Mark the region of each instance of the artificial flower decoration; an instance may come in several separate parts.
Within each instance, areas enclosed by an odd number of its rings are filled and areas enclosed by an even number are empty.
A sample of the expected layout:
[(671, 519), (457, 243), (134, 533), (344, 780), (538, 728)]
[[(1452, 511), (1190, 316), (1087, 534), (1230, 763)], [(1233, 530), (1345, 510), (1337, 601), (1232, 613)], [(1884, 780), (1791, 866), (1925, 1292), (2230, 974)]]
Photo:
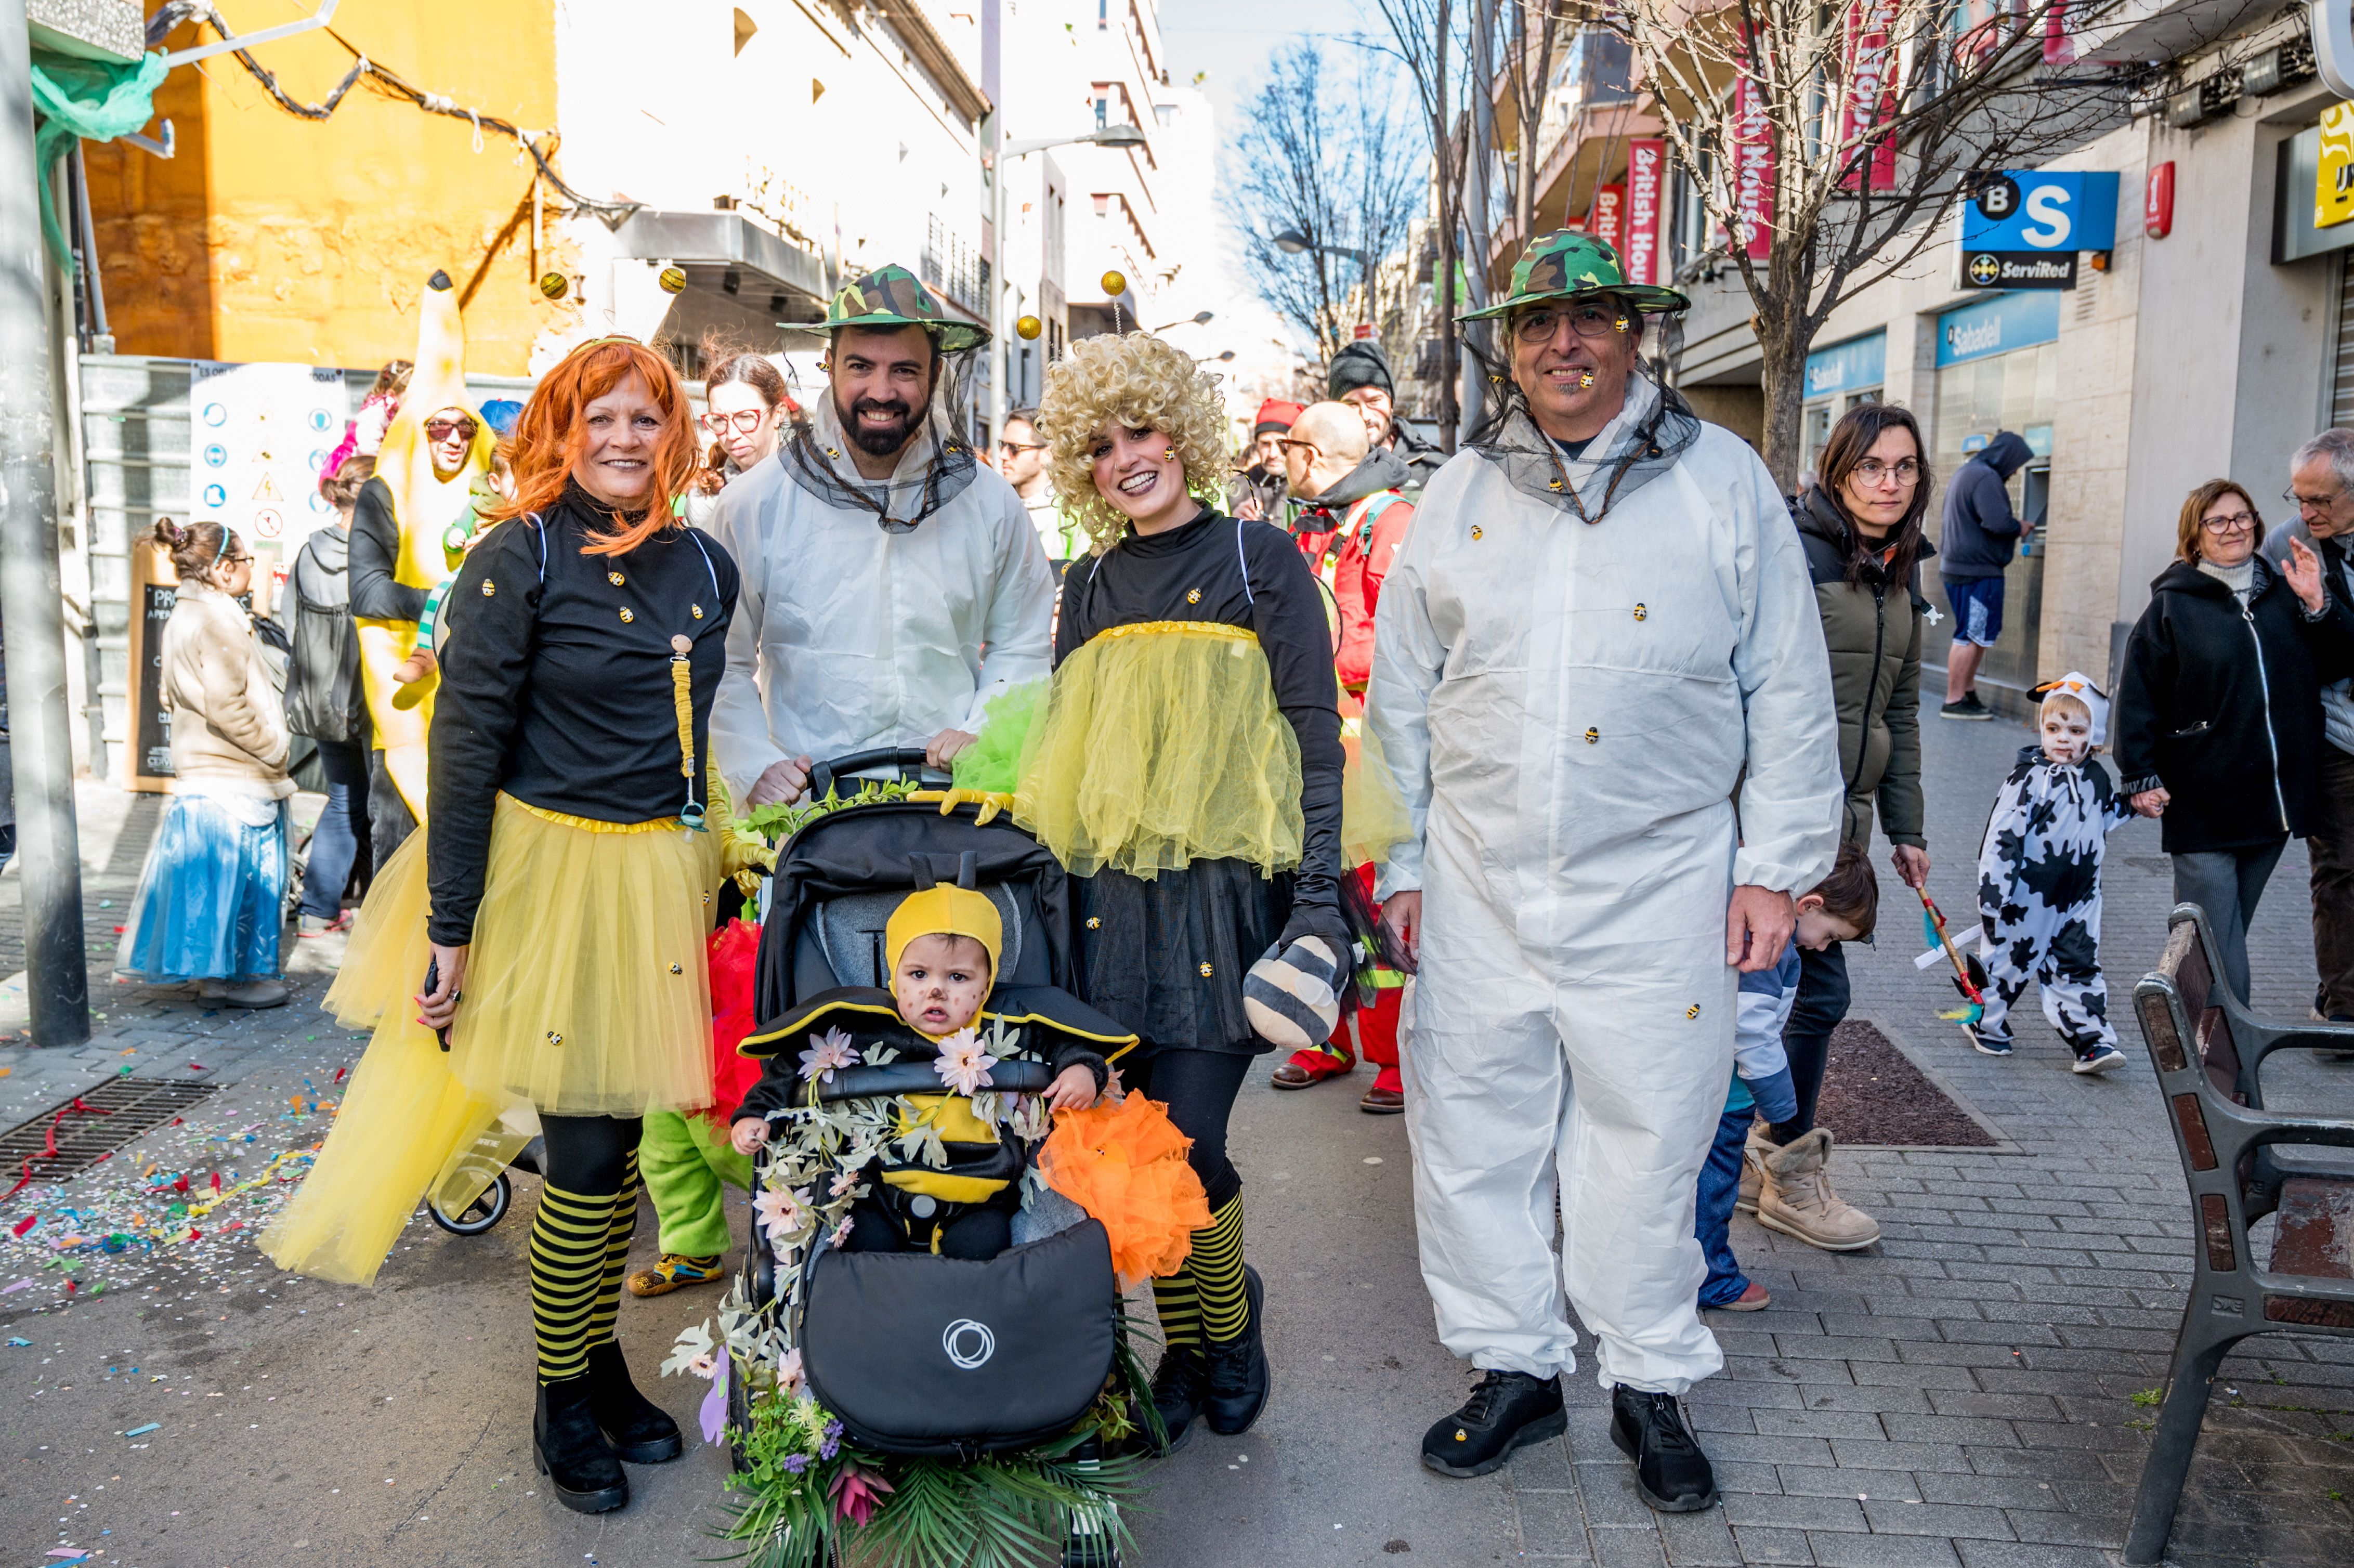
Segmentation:
[(993, 1059), (973, 1028), (968, 1027), (940, 1042), (933, 1066), (945, 1086), (957, 1094), (970, 1097), (990, 1083)]
[(787, 1191), (778, 1187), (761, 1192), (752, 1202), (756, 1216), (769, 1235), (773, 1246), (781, 1246), (804, 1228), (808, 1220), (806, 1207), (809, 1197), (806, 1190)]
[(857, 1058), (848, 1033), (837, 1026), (828, 1030), (822, 1037), (813, 1034), (810, 1036), (812, 1048), (800, 1054), (801, 1075), (803, 1080), (817, 1079), (831, 1082), (835, 1070), (857, 1065)]
[(706, 1323), (694, 1326), (681, 1331), (674, 1342), (673, 1352), (661, 1365), (662, 1375), (667, 1376), (695, 1370), (699, 1375), (709, 1376), (710, 1372), (701, 1370), (697, 1363), (709, 1363), (713, 1357), (714, 1340)]
[(867, 1524), (884, 1497), (895, 1489), (880, 1472), (852, 1462), (844, 1465), (832, 1483), (831, 1495), (838, 1516), (857, 1526)]

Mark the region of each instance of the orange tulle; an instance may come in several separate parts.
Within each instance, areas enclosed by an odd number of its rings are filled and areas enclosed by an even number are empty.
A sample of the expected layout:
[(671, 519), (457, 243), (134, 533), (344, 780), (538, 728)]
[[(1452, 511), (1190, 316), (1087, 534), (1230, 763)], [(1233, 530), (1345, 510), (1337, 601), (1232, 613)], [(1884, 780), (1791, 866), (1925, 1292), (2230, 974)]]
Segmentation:
[(714, 1100), (705, 1116), (723, 1128), (763, 1072), (763, 1060), (738, 1055), (737, 1047), (755, 1025), (755, 974), (760, 927), (739, 917), (711, 936), (708, 948), (709, 981), (714, 1014), (712, 1024)]
[(1090, 1109), (1056, 1112), (1055, 1128), (1041, 1153), (1040, 1169), (1048, 1187), (1080, 1205), (1109, 1232), (1113, 1263), (1123, 1290), (1148, 1277), (1174, 1275), (1189, 1256), (1192, 1233), (1212, 1223), (1204, 1189), (1185, 1159), (1191, 1142), (1168, 1118), (1164, 1106), (1132, 1092), (1118, 1104), (1104, 1102)]

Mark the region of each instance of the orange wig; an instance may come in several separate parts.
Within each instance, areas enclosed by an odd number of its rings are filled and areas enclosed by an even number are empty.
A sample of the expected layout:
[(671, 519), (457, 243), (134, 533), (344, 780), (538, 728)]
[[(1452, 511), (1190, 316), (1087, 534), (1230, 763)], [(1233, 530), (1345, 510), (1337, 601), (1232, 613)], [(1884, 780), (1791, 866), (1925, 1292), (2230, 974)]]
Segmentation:
[(550, 510), (562, 496), (587, 443), (585, 408), (636, 375), (664, 417), (650, 457), (651, 482), (643, 512), (620, 514), (617, 530), (594, 532), (584, 554), (610, 556), (626, 553), (673, 521), (674, 499), (685, 493), (698, 461), (687, 396), (670, 361), (631, 339), (615, 337), (578, 346), (544, 377), (530, 397), (512, 433), (514, 499), (491, 514), (500, 519)]

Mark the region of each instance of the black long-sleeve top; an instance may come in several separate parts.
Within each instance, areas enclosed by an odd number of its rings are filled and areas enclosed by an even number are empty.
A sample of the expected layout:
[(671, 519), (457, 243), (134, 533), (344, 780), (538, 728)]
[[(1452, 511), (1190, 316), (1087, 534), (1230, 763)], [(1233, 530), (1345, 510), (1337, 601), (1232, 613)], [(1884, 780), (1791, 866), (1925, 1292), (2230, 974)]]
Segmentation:
[(1203, 621), (1245, 628), (1255, 633), (1268, 662), (1278, 705), (1297, 736), (1302, 773), (1303, 857), (1293, 882), (1293, 913), (1283, 936), (1285, 944), (1313, 930), (1347, 943), (1349, 932), (1339, 904), (1343, 759), (1331, 629), (1322, 595), (1298, 546), (1287, 533), (1264, 522), (1238, 521), (1205, 508), (1193, 521), (1161, 535), (1128, 536), (1108, 553), (1074, 564), (1064, 579), (1055, 652), (1057, 665), (1096, 635), (1118, 626), (1153, 621)]
[(382, 478), (372, 477), (362, 488), (356, 499), (351, 524), (348, 555), (348, 588), (351, 610), (355, 618), (414, 621), (422, 614), (428, 590), (398, 583), (395, 577), (399, 554), (399, 525), (391, 492)]
[[(610, 822), (642, 822), (679, 813), (689, 796), (705, 804), (709, 711), (726, 662), (725, 638), (738, 592), (738, 568), (717, 542), (678, 524), (664, 529), (623, 556), (583, 555), (592, 527), (605, 526), (604, 515), (575, 488), (535, 525), (526, 518), (499, 524), (472, 548), (441, 609), (449, 631), (429, 746), (430, 939), (449, 946), (469, 943), (482, 891), (494, 801), (501, 791), (547, 810)], [(670, 640), (687, 635), (695, 764), (692, 779), (682, 776)]]

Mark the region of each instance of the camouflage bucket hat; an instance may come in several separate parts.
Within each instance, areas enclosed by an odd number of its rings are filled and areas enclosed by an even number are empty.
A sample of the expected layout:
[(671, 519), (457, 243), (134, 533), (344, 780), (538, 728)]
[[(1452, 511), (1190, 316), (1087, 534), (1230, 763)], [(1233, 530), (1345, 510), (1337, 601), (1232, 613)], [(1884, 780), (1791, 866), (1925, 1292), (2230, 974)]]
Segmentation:
[(830, 301), (822, 328), (829, 333), (846, 327), (887, 328), (907, 325), (923, 326), (932, 334), (941, 353), (960, 353), (987, 343), (990, 334), (984, 327), (950, 317), (933, 292), (905, 269), (892, 264), (865, 273), (845, 283)]
[(1525, 305), (1606, 291), (1627, 302), (1640, 313), (1688, 310), (1691, 301), (1679, 291), (1659, 285), (1627, 283), (1617, 251), (1600, 238), (1565, 228), (1539, 236), (1529, 243), (1512, 270), (1510, 293), (1496, 304), (1458, 316), (1461, 321), (1503, 317)]

